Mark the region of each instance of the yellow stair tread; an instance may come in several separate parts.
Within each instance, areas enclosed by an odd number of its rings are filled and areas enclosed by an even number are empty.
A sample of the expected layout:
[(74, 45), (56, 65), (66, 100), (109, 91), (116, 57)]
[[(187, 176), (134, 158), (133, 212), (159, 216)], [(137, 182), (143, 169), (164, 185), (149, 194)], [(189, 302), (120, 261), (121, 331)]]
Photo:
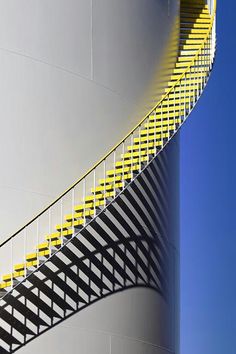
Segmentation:
[(73, 213), (75, 214), (69, 214), (65, 215), (65, 219), (68, 221), (71, 221), (73, 219), (81, 218), (85, 216), (90, 216), (94, 215), (94, 210), (85, 210), (85, 213), (84, 211)]
[(121, 188), (125, 187), (124, 186), (124, 182), (120, 182), (120, 183), (111, 184), (111, 185), (98, 186), (94, 188), (91, 188), (91, 192), (93, 193), (100, 192), (104, 190), (113, 190), (114, 192), (114, 185), (116, 189)]
[(45, 251), (36, 252), (32, 253), (26, 255), (26, 259), (27, 261), (30, 260), (34, 260), (38, 258), (39, 257), (47, 256), (50, 255), (50, 251), (49, 250), (45, 250)]
[(23, 270), (26, 268), (26, 269), (31, 267), (34, 266), (32, 267), (37, 267), (39, 264), (37, 260), (35, 261), (23, 263), (18, 264), (14, 265), (14, 271), (18, 271)]
[[(76, 205), (74, 208), (75, 211), (77, 212), (81, 211), (85, 209), (93, 208), (94, 206), (93, 200), (94, 200), (94, 196), (93, 195), (93, 199), (88, 199), (88, 201), (92, 201), (89, 203), (82, 204), (80, 205)], [(104, 205), (104, 201), (96, 201), (95, 203), (95, 207), (98, 207)]]
[(135, 152), (137, 151), (133, 152), (125, 153), (122, 157), (124, 156), (124, 158), (136, 157), (140, 155), (142, 156), (145, 155), (151, 155), (155, 153), (156, 153), (156, 149), (150, 149), (148, 150), (142, 150), (139, 152), (140, 151)]
[[(121, 168), (117, 168), (112, 170), (108, 170), (106, 174), (109, 176), (113, 176), (119, 174), (123, 174), (127, 172), (138, 170), (141, 168), (141, 165), (137, 164), (138, 165), (135, 165), (131, 167), (126, 167), (128, 166)], [(134, 140), (135, 142), (135, 139)]]
[[(130, 165), (138, 163), (142, 162), (146, 162), (148, 161), (148, 157), (146, 156), (143, 157), (135, 158), (127, 160), (118, 161), (116, 162), (116, 166), (120, 167), (123, 166), (127, 166), (125, 165), (132, 166)], [(140, 134), (142, 132), (141, 130)]]
[(63, 237), (64, 236), (71, 236), (73, 232), (72, 228), (71, 230), (63, 230), (62, 233), (58, 231), (48, 235), (46, 237), (47, 240), (51, 240)]
[(164, 113), (160, 115), (153, 115), (149, 117), (149, 121), (155, 121), (163, 119), (176, 117), (176, 119), (179, 115), (183, 115), (184, 114), (184, 110), (179, 110), (176, 106), (176, 110), (172, 112), (168, 113)]
[[(150, 135), (148, 134), (145, 136), (139, 138), (135, 138), (134, 141), (134, 142), (139, 144), (141, 142), (150, 141), (158, 139), (166, 138), (170, 136), (169, 135), (168, 133), (162, 133), (160, 134), (154, 134)], [(174, 129), (174, 125), (172, 125), (173, 130)]]
[(127, 173), (123, 175), (116, 175), (114, 179), (114, 175), (113, 177), (108, 177), (104, 179), (99, 179), (99, 183), (100, 185), (104, 185), (104, 183), (110, 183), (115, 181), (115, 182), (124, 180), (133, 178), (131, 173)]
[[(88, 202), (94, 201), (94, 200), (103, 198), (103, 200), (112, 196), (113, 196), (114, 193), (112, 192), (105, 192), (105, 195), (104, 193), (102, 194), (100, 195), (96, 194), (90, 195), (85, 198), (85, 202), (90, 201)], [(104, 200), (102, 204), (103, 206), (104, 202)], [(100, 196), (102, 195), (102, 197)]]
[(209, 27), (209, 23), (180, 23), (180, 27), (183, 28), (187, 28), (196, 29), (194, 28), (201, 29), (208, 29)]
[[(162, 127), (165, 126), (168, 128), (168, 125), (175, 124), (178, 119), (179, 118), (175, 119), (171, 118), (173, 119), (166, 119), (162, 121), (156, 121), (156, 122), (154, 121), (146, 123), (144, 126), (146, 128), (150, 126)], [(161, 130), (162, 129), (158, 130), (161, 131)]]
[(176, 128), (176, 123), (177, 124), (181, 123), (181, 119), (176, 119), (175, 124), (175, 126), (173, 123), (172, 125), (170, 124), (168, 128), (168, 124), (165, 128), (164, 126), (165, 129), (162, 130), (159, 128), (152, 127), (144, 130), (141, 130), (140, 135), (143, 136), (143, 135), (146, 136), (150, 135), (155, 134), (159, 131), (159, 132), (162, 131), (167, 131), (168, 129), (172, 131), (173, 130)]
[(21, 271), (16, 271), (12, 273), (3, 275), (2, 278), (2, 280), (7, 282), (11, 280), (12, 279), (14, 279), (20, 277), (25, 276), (25, 271), (23, 270), (19, 270)]
[(211, 22), (211, 20), (209, 16), (205, 18), (197, 17), (196, 18), (187, 16), (180, 16), (180, 21), (181, 23), (185, 22), (192, 23), (201, 23), (208, 24), (208, 26)]
[(82, 219), (78, 220), (76, 220), (72, 222), (64, 222), (66, 223), (56, 225), (55, 229), (56, 228), (58, 230), (72, 228), (77, 226), (82, 225), (84, 224), (84, 220)]
[(11, 287), (12, 285), (12, 281), (8, 281), (10, 282), (1, 282), (0, 285), (0, 289), (4, 289), (8, 287)]

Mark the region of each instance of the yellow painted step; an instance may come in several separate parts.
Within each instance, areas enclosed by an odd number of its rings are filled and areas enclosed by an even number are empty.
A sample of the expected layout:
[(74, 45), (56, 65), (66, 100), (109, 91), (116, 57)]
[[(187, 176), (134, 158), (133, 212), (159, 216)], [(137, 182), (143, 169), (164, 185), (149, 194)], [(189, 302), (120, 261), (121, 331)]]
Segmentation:
[(73, 222), (64, 222), (66, 223), (56, 225), (56, 227), (55, 227), (58, 231), (61, 230), (67, 229), (70, 228), (79, 226), (84, 224), (84, 220), (82, 218), (81, 220), (77, 220)]
[(176, 125), (180, 123), (181, 121), (181, 119), (179, 118), (177, 119), (176, 120), (176, 124), (170, 124), (169, 126), (167, 125), (163, 127), (159, 128), (155, 127), (156, 128), (150, 128), (150, 127), (147, 129), (141, 130), (140, 133), (141, 136), (145, 136), (145, 138), (150, 135), (155, 134), (158, 132), (165, 132), (169, 130), (170, 130), (170, 131), (175, 129)]
[(197, 50), (181, 50), (180, 53), (181, 56), (195, 56), (197, 52)]
[(156, 121), (163, 119), (176, 117), (180, 115), (180, 116), (184, 114), (184, 110), (180, 110), (176, 108), (176, 110), (170, 113), (166, 113), (160, 116), (156, 116), (156, 119), (155, 116), (150, 116), (149, 121), (154, 121), (158, 122)]
[(207, 29), (209, 28), (209, 24), (207, 23), (181, 23), (180, 26), (182, 28), (187, 28), (196, 29), (194, 28), (201, 29)]
[[(173, 93), (169, 93), (167, 97), (173, 104), (174, 104), (177, 99), (186, 97), (187, 96), (194, 96), (195, 94), (193, 90), (191, 91), (188, 86), (188, 88), (184, 89), (183, 89), (180, 91), (175, 91), (173, 88)], [(175, 111), (176, 109), (174, 106), (173, 109), (170, 111)], [(165, 96), (166, 95), (161, 96), (164, 98)]]
[(42, 243), (36, 246), (36, 250), (38, 251), (42, 251), (48, 249), (49, 245), (48, 242), (43, 242), (45, 243)]
[[(186, 87), (188, 87), (189, 83), (194, 84), (192, 83), (197, 84), (203, 83), (202, 82), (203, 79), (204, 78), (209, 74), (203, 76), (203, 78), (196, 78), (191, 77), (193, 78), (188, 78), (185, 80), (182, 79), (181, 82), (181, 86), (183, 91), (185, 87), (185, 81), (186, 83)], [(173, 82), (169, 82), (168, 85), (170, 87), (174, 86), (173, 85)]]
[(205, 19), (209, 20), (211, 19), (208, 11), (208, 13), (196, 13), (186, 12), (182, 10), (180, 10), (180, 18), (184, 18), (199, 19)]
[[(141, 157), (130, 159), (119, 161), (116, 162), (116, 166), (119, 167), (129, 165), (127, 166), (132, 166), (134, 164), (142, 162), (146, 162), (148, 161), (148, 157), (146, 156), (142, 156), (144, 157)], [(141, 130), (140, 134), (142, 132)]]
[[(138, 144), (143, 142), (156, 140), (157, 139), (168, 138), (170, 134), (168, 133), (163, 133), (161, 134), (154, 134), (150, 135), (148, 134), (139, 138), (136, 138), (135, 137), (134, 142)], [(174, 125), (170, 126), (173, 127), (174, 130)]]
[(0, 285), (0, 289), (4, 289), (12, 286), (12, 281), (8, 281), (10, 282), (1, 282)]
[(207, 30), (205, 29), (191, 28), (193, 29), (181, 29), (181, 35), (184, 34), (188, 34), (186, 35), (193, 34), (206, 34), (207, 32)]
[[(191, 85), (187, 85), (186, 83), (186, 90), (193, 90), (199, 88), (199, 85), (198, 84), (194, 84), (192, 83)], [(180, 92), (178, 91), (184, 92), (185, 90), (185, 86), (181, 85), (183, 86), (178, 85), (176, 87), (175, 85), (174, 91), (176, 92)], [(167, 88), (166, 87), (165, 92), (168, 92), (169, 90), (169, 88)], [(184, 109), (184, 106), (183, 107)]]
[(180, 37), (181, 41), (183, 39), (199, 39), (204, 40), (206, 36), (206, 33), (180, 33)]
[[(162, 121), (150, 122), (149, 122), (144, 125), (145, 127), (146, 128), (156, 126), (156, 127), (160, 127), (159, 130), (160, 131), (164, 130), (165, 126), (169, 127), (168, 126), (168, 125), (175, 124), (178, 119), (166, 119)], [(158, 128), (156, 128), (156, 131), (158, 131)]]
[(85, 202), (93, 202), (94, 200), (103, 198), (103, 200), (107, 198), (112, 197), (114, 195), (113, 191), (109, 191), (104, 193), (104, 187), (103, 189), (102, 198), (101, 196), (97, 194), (94, 194), (87, 196), (86, 195)]
[(195, 17), (180, 16), (180, 22), (183, 23), (195, 23), (208, 24), (208, 26), (211, 22), (211, 20), (209, 16), (206, 18), (197, 17), (193, 18)]
[[(142, 166), (138, 164), (133, 166), (132, 167), (128, 166), (122, 168), (118, 168), (111, 170), (107, 171), (107, 175), (109, 176), (113, 176), (118, 174), (122, 174), (123, 175), (125, 173), (132, 171), (136, 171), (140, 169), (141, 167)], [(135, 142), (135, 139), (134, 140)]]
[(50, 234), (46, 236), (46, 240), (52, 240), (63, 237), (71, 236), (73, 234), (73, 230), (71, 228), (70, 230), (66, 230), (62, 231), (62, 233), (58, 231), (59, 232), (55, 232)]
[[(190, 66), (188, 65), (192, 63), (190, 61), (184, 62), (185, 61), (176, 63), (176, 68), (183, 68), (180, 70), (185, 71), (186, 68)], [(209, 64), (210, 62), (210, 56), (208, 55), (204, 57), (201, 57), (201, 54), (200, 57), (198, 60), (200, 60), (200, 62), (204, 62), (205, 64)]]
[[(204, 72), (194, 72), (194, 68), (191, 72), (189, 72), (183, 76), (185, 77), (183, 78), (189, 79), (193, 81), (197, 78), (205, 77), (209, 74), (208, 73), (203, 71)], [(176, 74), (171, 76), (171, 80), (176, 81), (181, 78), (181, 74)]]
[(178, 62), (184, 62), (182, 61), (187, 62), (191, 62), (193, 60), (192, 56), (186, 57), (188, 56), (183, 56), (181, 57), (182, 56), (178, 57)]
[(183, 44), (190, 45), (188, 44), (197, 45), (201, 46), (202, 42), (202, 40), (200, 39), (182, 39), (180, 43)]
[(141, 150), (141, 151), (125, 153), (124, 156), (122, 153), (122, 157), (126, 158), (130, 158), (139, 156), (140, 154), (140, 156), (151, 155), (156, 154), (156, 149), (150, 149), (148, 150)]
[(126, 180), (130, 180), (132, 177), (133, 176), (132, 173), (128, 173), (127, 175), (127, 173), (123, 175), (116, 175), (114, 179), (114, 177), (109, 177), (105, 179), (100, 179), (99, 182), (100, 185), (104, 186), (104, 184), (112, 183), (117, 182), (118, 182)]
[(110, 185), (109, 184), (102, 186), (98, 186), (94, 188), (91, 188), (91, 192), (94, 193), (101, 192), (105, 190), (108, 191), (106, 190), (110, 191), (114, 191), (114, 187), (115, 185), (115, 189), (122, 188), (126, 185), (125, 184), (124, 182), (119, 182), (121, 183), (117, 183)]
[[(74, 207), (74, 210), (77, 212), (84, 211), (82, 210), (87, 209), (94, 208), (94, 204), (92, 200), (91, 202), (91, 198), (87, 204), (85, 201), (85, 204), (78, 205)], [(103, 206), (104, 204), (104, 200), (99, 201), (99, 200), (95, 202), (95, 207)], [(93, 199), (94, 201), (94, 197), (93, 195)]]
[(5, 282), (8, 282), (12, 280), (13, 279), (15, 279), (23, 276), (24, 278), (25, 274), (25, 271), (23, 270), (15, 272), (8, 274), (6, 274), (2, 276), (2, 280)]
[(54, 240), (49, 243), (50, 246), (52, 247), (52, 246), (56, 247), (60, 247), (63, 243), (62, 239), (58, 239), (60, 240)]
[[(185, 98), (177, 99), (175, 101), (176, 106), (178, 104), (184, 104), (184, 103), (193, 101), (193, 97), (183, 97)], [(169, 100), (169, 103), (168, 100), (164, 100), (162, 104), (164, 105), (168, 105), (166, 106), (173, 104), (172, 100)]]
[(74, 213), (73, 215), (71, 214), (69, 214), (65, 215), (65, 219), (68, 221), (71, 221), (73, 219), (83, 218), (84, 216), (86, 217), (93, 216), (94, 214), (94, 210), (87, 209), (87, 210), (79, 212)]
[(37, 260), (39, 256), (40, 257), (46, 257), (50, 255), (50, 251), (48, 250), (46, 250), (44, 251), (31, 253), (26, 255), (26, 261), (30, 261)]
[(192, 7), (182, 6), (181, 4), (181, 12), (187, 13), (198, 14), (205, 14), (209, 15), (209, 10), (207, 6), (203, 8), (204, 7), (197, 8), (196, 6), (195, 8), (191, 6)]
[(181, 51), (184, 50), (188, 51), (191, 50), (195, 50), (195, 51), (199, 49), (200, 47), (197, 43), (196, 45), (194, 44), (180, 44), (179, 48)]
[[(136, 150), (140, 150), (140, 152), (144, 149), (146, 150), (148, 148), (153, 148), (157, 146), (161, 146), (163, 145), (163, 141), (154, 141), (156, 142), (151, 142), (147, 143), (139, 144), (131, 146), (128, 146), (128, 151), (134, 152), (135, 154)], [(166, 134), (163, 134), (163, 138), (164, 136)], [(138, 152), (139, 154), (139, 151)]]
[(180, 61), (182, 62), (178, 62), (175, 64), (175, 68), (182, 68), (183, 71), (184, 69), (184, 68), (188, 67), (190, 63), (190, 61)]
[(173, 70), (173, 74), (180, 74), (184, 73), (186, 67), (187, 67), (186, 63), (185, 66), (184, 66), (180, 68), (176, 68)]
[[(160, 105), (156, 110), (157, 115), (158, 114), (170, 112), (175, 111), (177, 109), (177, 105), (179, 110), (182, 109), (184, 109), (184, 105), (182, 104), (180, 104), (180, 105), (176, 102), (175, 101), (176, 107), (169, 106), (169, 107), (165, 105), (161, 104)], [(172, 84), (173, 86), (173, 81)]]
[(40, 263), (36, 260), (34, 261), (23, 263), (18, 264), (14, 265), (14, 271), (19, 271), (33, 267), (37, 267), (39, 264)]

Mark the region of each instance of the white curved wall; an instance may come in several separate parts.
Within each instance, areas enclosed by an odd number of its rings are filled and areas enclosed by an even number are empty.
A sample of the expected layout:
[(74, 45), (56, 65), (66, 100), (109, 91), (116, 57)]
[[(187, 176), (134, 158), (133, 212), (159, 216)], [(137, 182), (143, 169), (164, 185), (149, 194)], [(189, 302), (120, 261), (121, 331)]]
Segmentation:
[(174, 348), (175, 344), (174, 339), (170, 334), (168, 320), (171, 315), (170, 310), (167, 304), (157, 293), (150, 289), (130, 289), (108, 297), (94, 304), (55, 327), (26, 345), (26, 346), (19, 350), (19, 354), (40, 354), (44, 353), (71, 354), (158, 354), (177, 353)]
[(0, 146), (1, 155), (0, 194), (1, 205), (0, 214), (1, 225), (0, 240), (2, 241), (31, 218), (76, 180), (125, 135), (152, 105), (152, 97), (146, 95), (151, 84), (175, 21), (178, 16), (178, 1), (173, 0), (9, 0), (0, 2), (0, 113), (1, 117)]

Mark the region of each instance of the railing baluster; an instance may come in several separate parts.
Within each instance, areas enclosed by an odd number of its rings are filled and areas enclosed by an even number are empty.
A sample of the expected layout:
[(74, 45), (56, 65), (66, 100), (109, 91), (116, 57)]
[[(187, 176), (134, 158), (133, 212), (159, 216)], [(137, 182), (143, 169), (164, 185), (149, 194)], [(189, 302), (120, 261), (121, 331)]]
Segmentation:
[[(95, 218), (96, 215), (96, 196), (95, 192), (96, 184), (96, 168), (94, 168), (93, 173), (93, 184), (94, 192), (93, 207), (93, 212)], [(104, 182), (105, 184), (105, 181)]]
[[(87, 225), (86, 224), (86, 176), (83, 180), (83, 201), (84, 207), (83, 211), (84, 209), (83, 216), (83, 226)], [(95, 189), (94, 191), (94, 195), (96, 193)]]
[(11, 262), (11, 288), (12, 290), (14, 286), (13, 281), (14, 281), (13, 274), (13, 238), (11, 238), (10, 245)]
[(61, 242), (60, 247), (64, 246), (63, 245), (63, 198), (61, 198), (60, 205), (60, 217), (61, 221), (60, 236), (60, 240)]
[[(104, 197), (103, 195), (104, 199), (104, 209), (106, 206), (106, 187), (104, 183), (104, 191), (103, 189)], [(103, 165), (104, 172), (103, 170), (104, 179), (105, 181), (106, 175), (106, 159), (104, 159), (104, 167)]]
[(124, 155), (125, 153), (125, 141), (123, 141), (122, 146), (122, 189), (124, 189), (124, 185), (123, 180), (124, 182), (124, 177), (125, 161)]
[(23, 233), (24, 237), (23, 235), (24, 239), (23, 250), (23, 254), (24, 268), (24, 278), (26, 278), (27, 267), (26, 260), (26, 253), (27, 237), (27, 229), (25, 226), (24, 231), (24, 235)]
[(37, 218), (36, 223), (36, 229), (37, 241), (36, 245), (37, 243), (37, 252), (36, 250), (37, 254), (37, 266), (39, 266), (39, 218)]
[[(116, 194), (116, 176), (115, 172), (116, 162), (116, 150), (114, 150), (113, 157), (113, 166), (114, 172), (113, 176), (114, 174), (114, 179), (113, 183), (114, 185), (114, 189), (113, 194), (114, 192), (113, 196), (115, 200)], [(123, 182), (122, 180), (122, 184), (123, 186)], [(119, 184), (119, 181), (118, 182)]]
[[(52, 234), (51, 233), (51, 208), (49, 208), (48, 213), (48, 235)], [(49, 249), (50, 255), (50, 257), (52, 252), (51, 247), (51, 238), (49, 238), (48, 242), (50, 246)]]
[(75, 232), (75, 209), (74, 211), (75, 203), (75, 190), (76, 189), (72, 188), (71, 205), (72, 211), (71, 209), (72, 215), (72, 237), (74, 236)]
[[(139, 137), (138, 139), (139, 143), (139, 154), (138, 158), (139, 172), (141, 172), (141, 133), (140, 129), (141, 131), (140, 125), (138, 129), (139, 129), (139, 135), (138, 133)], [(147, 121), (149, 121), (148, 119)]]

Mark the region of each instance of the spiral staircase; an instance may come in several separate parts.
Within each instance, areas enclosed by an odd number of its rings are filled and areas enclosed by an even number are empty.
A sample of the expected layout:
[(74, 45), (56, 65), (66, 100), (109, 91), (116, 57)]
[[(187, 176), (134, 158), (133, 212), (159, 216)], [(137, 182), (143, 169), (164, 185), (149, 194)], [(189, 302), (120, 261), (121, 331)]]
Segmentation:
[[(154, 179), (158, 165), (163, 163), (157, 159), (161, 152), (168, 148), (168, 142), (173, 138), (187, 118), (204, 90), (212, 70), (216, 45), (215, 23), (216, 1), (211, 12), (204, 0), (181, 0), (180, 19), (180, 36), (178, 57), (172, 74), (166, 85), (164, 94), (151, 111), (136, 127), (82, 178), (35, 218), (0, 245), (1, 259), (6, 259), (6, 269), (1, 269), (0, 296), (0, 353), (13, 353), (41, 334), (92, 303), (117, 291), (134, 286), (148, 286), (153, 288), (165, 297), (167, 281), (166, 259), (169, 258), (166, 234), (166, 220), (155, 198), (156, 189)], [(145, 190), (146, 198), (140, 192), (140, 188)], [(165, 236), (149, 237), (156, 234)], [(146, 229), (140, 219), (147, 225)], [(141, 205), (145, 206), (146, 214)]]

